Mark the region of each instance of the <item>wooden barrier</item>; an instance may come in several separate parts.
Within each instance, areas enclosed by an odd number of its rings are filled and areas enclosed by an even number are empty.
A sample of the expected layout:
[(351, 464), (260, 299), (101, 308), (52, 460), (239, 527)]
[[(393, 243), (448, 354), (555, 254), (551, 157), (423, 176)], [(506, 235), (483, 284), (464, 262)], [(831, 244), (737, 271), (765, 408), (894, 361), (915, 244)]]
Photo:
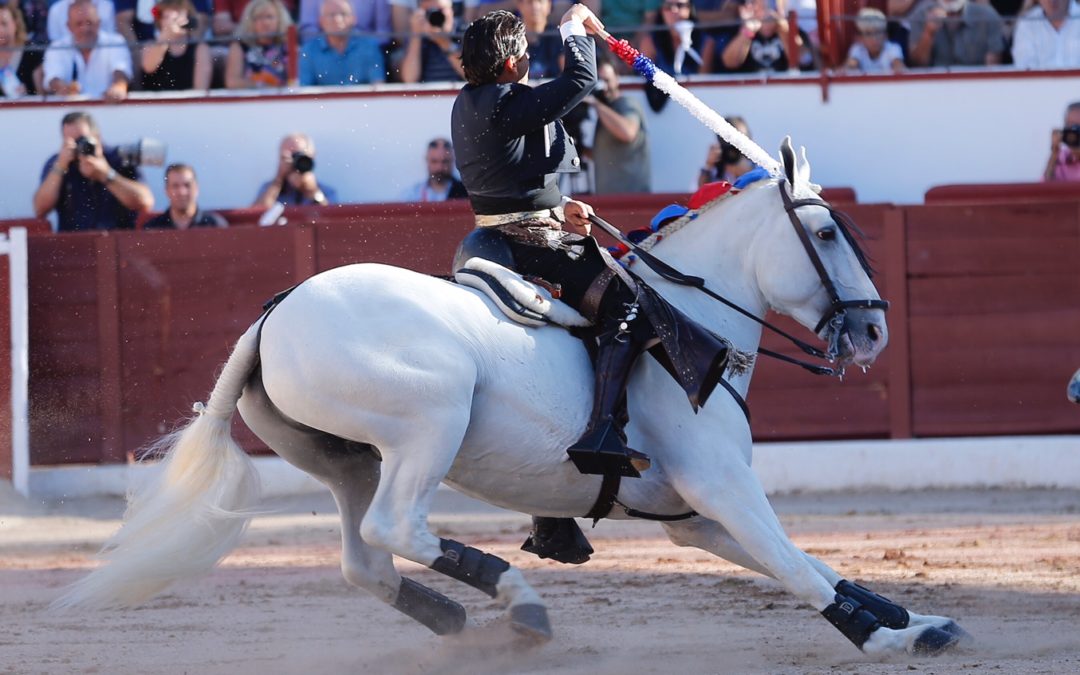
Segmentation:
[[(286, 209), (287, 226), (174, 231), (49, 234), (30, 236), (32, 461), (36, 464), (125, 461), (146, 443), (189, 414), (191, 402), (204, 399), (232, 343), (259, 314), (264, 300), (318, 271), (361, 260), (400, 264), (427, 273), (446, 273), (455, 245), (471, 226), (471, 211), (463, 203), (358, 205)], [(844, 206), (865, 232), (880, 292), (894, 304), (889, 313), (890, 347), (869, 373), (852, 372), (842, 383), (767, 359), (760, 360), (749, 397), (757, 440), (1080, 432), (1080, 418), (1060, 394), (1069, 375), (1080, 363), (1080, 278), (1074, 268), (1080, 248), (1080, 209), (1076, 203), (1051, 202), (1026, 205)], [(601, 215), (627, 229), (643, 226), (666, 203), (685, 201), (685, 195), (636, 195), (591, 199)], [(235, 224), (255, 223), (259, 212), (240, 210), (226, 212)], [(237, 423), (243, 446), (258, 452), (259, 443)], [(793, 355), (792, 348), (769, 336), (764, 345)], [(781, 320), (796, 335), (808, 336), (806, 329)]]

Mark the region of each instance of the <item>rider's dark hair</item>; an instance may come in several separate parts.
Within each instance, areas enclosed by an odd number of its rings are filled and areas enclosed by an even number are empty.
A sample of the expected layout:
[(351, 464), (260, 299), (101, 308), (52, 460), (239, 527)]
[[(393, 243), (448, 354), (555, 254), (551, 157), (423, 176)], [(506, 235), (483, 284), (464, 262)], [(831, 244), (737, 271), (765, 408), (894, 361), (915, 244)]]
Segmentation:
[(476, 86), (495, 82), (503, 71), (504, 65), (508, 58), (521, 56), (527, 48), (524, 23), (516, 15), (504, 10), (496, 10), (489, 13), (473, 22), (465, 31), (461, 47), (461, 58), (466, 80), (471, 85)]

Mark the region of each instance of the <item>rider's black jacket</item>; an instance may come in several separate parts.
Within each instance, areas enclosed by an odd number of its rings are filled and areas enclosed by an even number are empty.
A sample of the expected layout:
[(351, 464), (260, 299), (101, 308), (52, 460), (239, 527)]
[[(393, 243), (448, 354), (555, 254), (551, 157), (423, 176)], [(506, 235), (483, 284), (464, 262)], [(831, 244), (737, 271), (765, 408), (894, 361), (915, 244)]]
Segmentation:
[(558, 206), (562, 198), (557, 186), (557, 173), (579, 171), (580, 160), (572, 139), (559, 119), (576, 106), (591, 92), (597, 81), (595, 46), (589, 37), (570, 35), (564, 42), (565, 66), (561, 75), (550, 82), (534, 87), (518, 83), (502, 84), (466, 85), (455, 100), (451, 120), (457, 167), (476, 214), (487, 215), (539, 210)]

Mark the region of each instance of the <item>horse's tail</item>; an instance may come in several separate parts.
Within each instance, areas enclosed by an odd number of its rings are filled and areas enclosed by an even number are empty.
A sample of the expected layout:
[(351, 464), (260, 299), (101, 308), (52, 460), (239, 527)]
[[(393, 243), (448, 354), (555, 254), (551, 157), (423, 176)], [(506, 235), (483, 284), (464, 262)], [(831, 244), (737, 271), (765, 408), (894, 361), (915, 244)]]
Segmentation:
[(151, 480), (129, 495), (125, 523), (119, 532), (106, 544), (100, 556), (106, 563), (67, 589), (53, 604), (53, 608), (131, 606), (149, 599), (175, 581), (207, 572), (237, 544), (259, 499), (260, 483), (256, 469), (248, 456), (231, 437), (231, 421), (246, 382), (257, 361), (259, 320), (240, 338), (227, 361), (206, 405), (195, 404), (196, 416), (178, 430), (156, 441), (147, 457), (165, 455)]

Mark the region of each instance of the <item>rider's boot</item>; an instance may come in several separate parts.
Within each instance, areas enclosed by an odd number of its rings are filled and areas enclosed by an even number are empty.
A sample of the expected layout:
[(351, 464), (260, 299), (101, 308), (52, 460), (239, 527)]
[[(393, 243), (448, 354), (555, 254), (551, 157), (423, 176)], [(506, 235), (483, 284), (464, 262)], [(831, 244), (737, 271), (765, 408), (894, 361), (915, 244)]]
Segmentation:
[(626, 382), (635, 360), (648, 344), (648, 339), (638, 334), (639, 330), (626, 331), (617, 328), (603, 332), (597, 339), (595, 359), (595, 389), (592, 416), (582, 437), (566, 451), (581, 474), (616, 474), (629, 477), (639, 477), (650, 465), (650, 459), (644, 454), (627, 447), (622, 432), (624, 418)]
[(543, 559), (549, 559), (568, 564), (580, 564), (588, 561), (594, 550), (573, 518), (533, 517), (533, 529), (520, 549), (532, 553)]

